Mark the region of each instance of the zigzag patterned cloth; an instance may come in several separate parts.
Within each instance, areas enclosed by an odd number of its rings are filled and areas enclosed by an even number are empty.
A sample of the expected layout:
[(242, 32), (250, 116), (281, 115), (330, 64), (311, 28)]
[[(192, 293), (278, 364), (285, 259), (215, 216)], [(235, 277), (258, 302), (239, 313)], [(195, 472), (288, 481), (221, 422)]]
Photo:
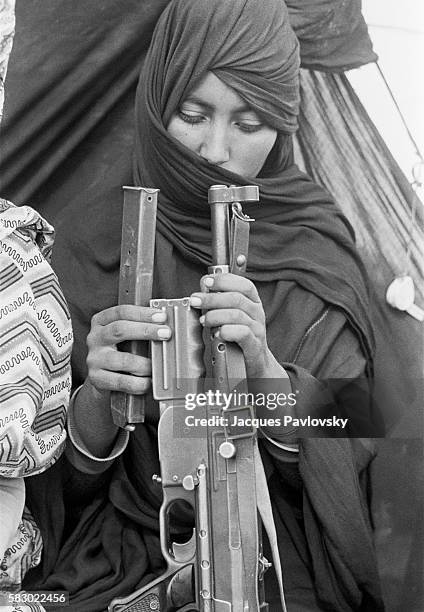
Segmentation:
[[(18, 588), (26, 570), (38, 563), (41, 553), (41, 538), (29, 515), (22, 520), (23, 498), (7, 494), (7, 483), (12, 491), (12, 482), (44, 471), (55, 462), (63, 450), (66, 437), (65, 423), (71, 385), (70, 358), (73, 337), (69, 311), (56, 276), (48, 262), (53, 242), (54, 230), (36, 211), (27, 206), (17, 207), (0, 197), (0, 506), (3, 511), (0, 517), (0, 545), (0, 588)], [(2, 507), (9, 500), (8, 510)]]

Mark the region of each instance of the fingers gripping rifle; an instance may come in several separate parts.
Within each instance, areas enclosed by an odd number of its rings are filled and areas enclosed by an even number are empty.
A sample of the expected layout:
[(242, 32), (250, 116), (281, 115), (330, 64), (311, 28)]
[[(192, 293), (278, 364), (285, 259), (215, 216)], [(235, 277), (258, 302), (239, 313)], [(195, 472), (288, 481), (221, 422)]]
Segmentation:
[[(152, 476), (163, 488), (163, 501), (160, 513), (160, 535), (162, 552), (168, 567), (163, 575), (130, 596), (113, 600), (109, 607), (109, 612), (143, 612), (148, 610), (190, 612), (266, 612), (269, 606), (264, 602), (263, 574), (268, 564), (262, 555), (256, 491), (257, 476), (254, 471), (258, 456), (256, 432), (252, 426), (232, 425), (236, 420), (254, 417), (252, 406), (229, 405), (226, 409), (218, 405), (196, 406), (194, 417), (206, 419), (207, 426), (194, 431), (186, 423), (187, 412), (185, 400), (188, 393), (195, 394), (209, 386), (209, 390), (230, 394), (234, 391), (247, 393), (246, 373), (243, 354), (236, 344), (223, 342), (216, 329), (203, 341), (197, 311), (191, 308), (189, 298), (176, 299), (153, 299), (150, 306), (167, 310), (167, 324), (172, 328), (172, 337), (168, 342), (152, 341), (152, 366), (153, 394), (161, 406), (158, 433), (161, 476)], [(211, 208), (213, 261), (208, 270), (210, 274), (243, 273), (246, 267), (250, 219), (243, 214), (240, 201), (257, 201), (258, 187), (229, 187), (217, 185), (208, 190)], [(194, 510), (195, 524), (191, 538), (183, 544), (172, 541), (170, 519), (172, 506), (182, 501), (188, 503)], [(207, 386), (203, 362), (210, 359), (213, 380)], [(229, 222), (229, 206), (233, 213)]]

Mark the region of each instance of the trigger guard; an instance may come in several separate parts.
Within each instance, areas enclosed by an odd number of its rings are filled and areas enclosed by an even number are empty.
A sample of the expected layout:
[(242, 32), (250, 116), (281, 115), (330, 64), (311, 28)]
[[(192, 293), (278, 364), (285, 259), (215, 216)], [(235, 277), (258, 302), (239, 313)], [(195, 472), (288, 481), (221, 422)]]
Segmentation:
[(195, 528), (193, 531), (191, 538), (187, 542), (180, 544), (182, 543), (172, 542), (172, 549), (173, 555), (176, 561), (181, 562), (186, 562), (191, 560), (195, 558), (196, 548), (196, 543)]

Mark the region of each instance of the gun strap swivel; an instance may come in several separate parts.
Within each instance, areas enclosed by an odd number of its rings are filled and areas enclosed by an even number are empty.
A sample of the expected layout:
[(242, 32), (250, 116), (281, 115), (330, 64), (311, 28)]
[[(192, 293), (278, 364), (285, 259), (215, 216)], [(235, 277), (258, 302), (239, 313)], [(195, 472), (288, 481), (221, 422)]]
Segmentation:
[(232, 215), (230, 225), (230, 272), (240, 275), (245, 274), (247, 263), (250, 223), (254, 220), (243, 213), (240, 203), (237, 202), (232, 204)]

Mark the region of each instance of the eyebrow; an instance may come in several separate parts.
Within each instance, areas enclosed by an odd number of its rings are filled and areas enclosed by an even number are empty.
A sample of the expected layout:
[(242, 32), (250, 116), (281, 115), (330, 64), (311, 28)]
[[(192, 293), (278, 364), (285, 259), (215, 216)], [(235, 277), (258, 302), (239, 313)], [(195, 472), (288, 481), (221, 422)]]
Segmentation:
[[(212, 104), (202, 99), (192, 95), (190, 95), (182, 102), (191, 102), (203, 107), (210, 111), (215, 110), (215, 106)], [(244, 104), (234, 109), (234, 113), (243, 112), (250, 112), (254, 113), (251, 107), (246, 104)]]

